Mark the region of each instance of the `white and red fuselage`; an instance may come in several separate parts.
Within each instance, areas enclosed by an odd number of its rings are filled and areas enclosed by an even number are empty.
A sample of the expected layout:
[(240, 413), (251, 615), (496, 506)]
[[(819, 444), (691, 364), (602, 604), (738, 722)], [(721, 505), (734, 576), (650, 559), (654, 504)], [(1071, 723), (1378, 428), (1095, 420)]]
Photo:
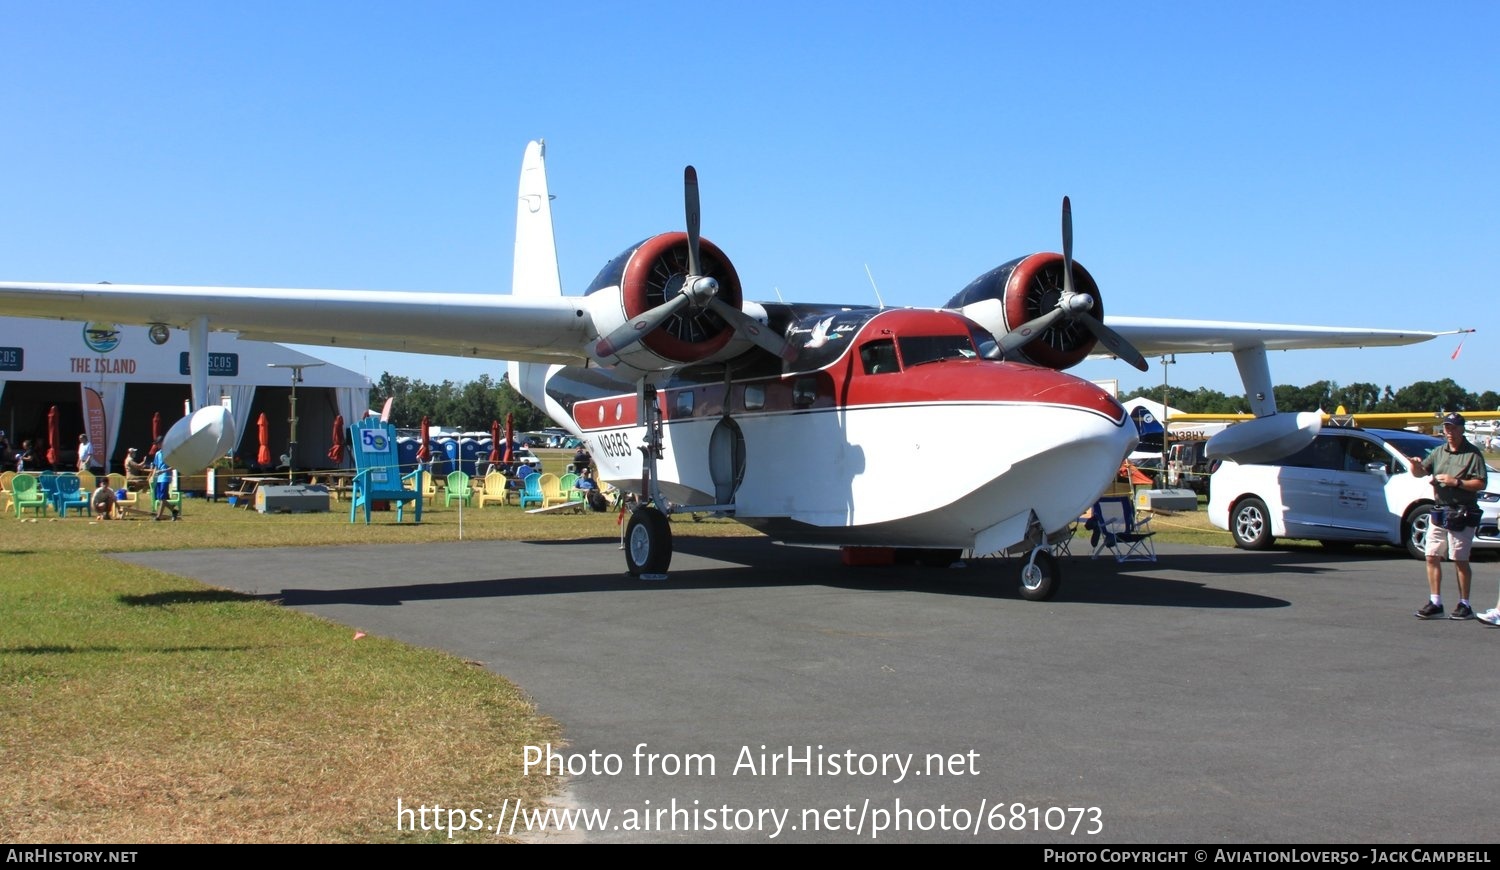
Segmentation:
[[(736, 370), (732, 362), (681, 369), (659, 386), (656, 397), (663, 419), (663, 453), (656, 470), (663, 495), (677, 505), (720, 504), (732, 497), (734, 518), (782, 540), (812, 543), (1001, 550), (1024, 541), (1032, 514), (1047, 533), (1066, 527), (1098, 497), (1138, 438), (1126, 412), (1112, 396), (1088, 381), (1045, 367), (982, 359), (977, 346), (989, 336), (953, 311), (897, 309), (790, 310), (772, 316), (795, 321), (787, 333), (800, 348), (796, 361), (769, 371)], [(604, 481), (629, 490), (640, 490), (646, 427), (639, 418), (636, 386), (607, 368), (550, 367), (546, 381), (546, 405), (570, 415), (564, 422), (586, 441)], [(764, 370), (766, 354), (750, 354)]]

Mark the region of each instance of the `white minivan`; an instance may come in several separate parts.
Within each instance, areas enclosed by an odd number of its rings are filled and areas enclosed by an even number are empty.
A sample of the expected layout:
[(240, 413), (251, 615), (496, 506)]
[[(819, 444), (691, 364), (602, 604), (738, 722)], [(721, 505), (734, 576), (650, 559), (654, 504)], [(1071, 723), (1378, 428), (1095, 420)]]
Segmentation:
[[(1263, 550), (1277, 537), (1315, 539), (1333, 547), (1365, 543), (1403, 544), (1414, 558), (1424, 558), (1423, 547), (1434, 500), (1430, 477), (1416, 478), (1411, 473), (1409, 456), (1423, 456), (1445, 442), (1441, 438), (1403, 430), (1375, 430), (1325, 427), (1307, 447), (1275, 463), (1243, 465), (1225, 460), (1212, 476), (1208, 510), (1211, 523), (1230, 531), (1237, 547)], [(1486, 515), (1492, 514), (1500, 496), (1493, 488), (1479, 494)], [(1500, 538), (1481, 535), (1475, 539), (1475, 548), (1500, 547)], [(1500, 487), (1493, 474), (1488, 486)]]

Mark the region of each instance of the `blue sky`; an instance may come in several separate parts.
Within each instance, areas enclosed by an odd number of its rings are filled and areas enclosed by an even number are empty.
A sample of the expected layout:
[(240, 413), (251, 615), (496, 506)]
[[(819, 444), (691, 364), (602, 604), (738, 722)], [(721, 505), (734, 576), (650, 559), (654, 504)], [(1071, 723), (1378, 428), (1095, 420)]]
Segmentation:
[[(0, 154), (6, 206), (0, 218), (0, 279), (508, 292), (517, 170), (526, 140), (546, 137), (564, 287), (579, 293), (608, 258), (649, 234), (681, 228), (681, 166), (695, 163), (702, 179), (704, 234), (729, 252), (752, 298), (869, 303), (868, 263), (889, 305), (938, 305), (984, 270), (1026, 252), (1057, 249), (1060, 197), (1073, 197), (1077, 257), (1101, 283), (1107, 313), (1439, 330), (1476, 326), (1455, 363), (1456, 337), (1407, 348), (1273, 355), (1278, 383), (1373, 381), (1382, 385), (1451, 377), (1473, 391), (1500, 388), (1500, 347), (1489, 311), (1497, 264), (1500, 4), (1282, 3), (755, 3), (142, 3), (7, 3), (5, 52), (0, 53)], [(500, 366), (435, 358), (316, 351), (355, 371), (466, 381)], [(1180, 356), (1171, 383), (1240, 391), (1230, 359)], [(1074, 371), (1131, 386), (1161, 382), (1118, 363), (1089, 362)]]

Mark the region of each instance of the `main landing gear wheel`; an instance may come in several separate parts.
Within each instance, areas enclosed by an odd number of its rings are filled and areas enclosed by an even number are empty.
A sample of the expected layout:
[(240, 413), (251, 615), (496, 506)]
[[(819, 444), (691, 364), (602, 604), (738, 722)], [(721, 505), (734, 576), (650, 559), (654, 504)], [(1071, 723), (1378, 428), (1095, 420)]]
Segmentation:
[(653, 507), (641, 507), (632, 512), (627, 524), (625, 536), (625, 551), (628, 573), (632, 576), (644, 576), (648, 579), (665, 579), (672, 555), (672, 538), (670, 524), (665, 515)]
[(1021, 570), (1019, 592), (1022, 598), (1032, 601), (1043, 601), (1051, 599), (1057, 592), (1061, 582), (1061, 574), (1060, 567), (1051, 553), (1042, 548), (1033, 553)]

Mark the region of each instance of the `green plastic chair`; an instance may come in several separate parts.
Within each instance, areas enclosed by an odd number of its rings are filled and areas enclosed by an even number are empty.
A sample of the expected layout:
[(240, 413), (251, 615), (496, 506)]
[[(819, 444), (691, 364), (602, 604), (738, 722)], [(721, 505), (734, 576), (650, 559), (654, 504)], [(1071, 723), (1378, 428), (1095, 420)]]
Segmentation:
[(454, 499), (460, 499), (465, 506), (471, 506), (473, 494), (469, 475), (461, 471), (450, 472), (446, 479), (446, 490), (444, 500), (445, 507), (449, 507)]
[[(165, 501), (176, 514), (181, 512), (182, 495), (177, 489), (175, 483), (169, 485), (168, 495)], [(154, 484), (151, 491), (152, 495), (152, 511), (154, 515), (159, 510), (160, 500), (155, 497)]]
[(11, 482), (11, 497), (16, 517), (21, 518), (23, 509), (30, 508), (37, 515), (45, 515), (48, 508), (48, 500), (45, 494), (39, 488), (37, 478), (28, 474), (17, 474)]

